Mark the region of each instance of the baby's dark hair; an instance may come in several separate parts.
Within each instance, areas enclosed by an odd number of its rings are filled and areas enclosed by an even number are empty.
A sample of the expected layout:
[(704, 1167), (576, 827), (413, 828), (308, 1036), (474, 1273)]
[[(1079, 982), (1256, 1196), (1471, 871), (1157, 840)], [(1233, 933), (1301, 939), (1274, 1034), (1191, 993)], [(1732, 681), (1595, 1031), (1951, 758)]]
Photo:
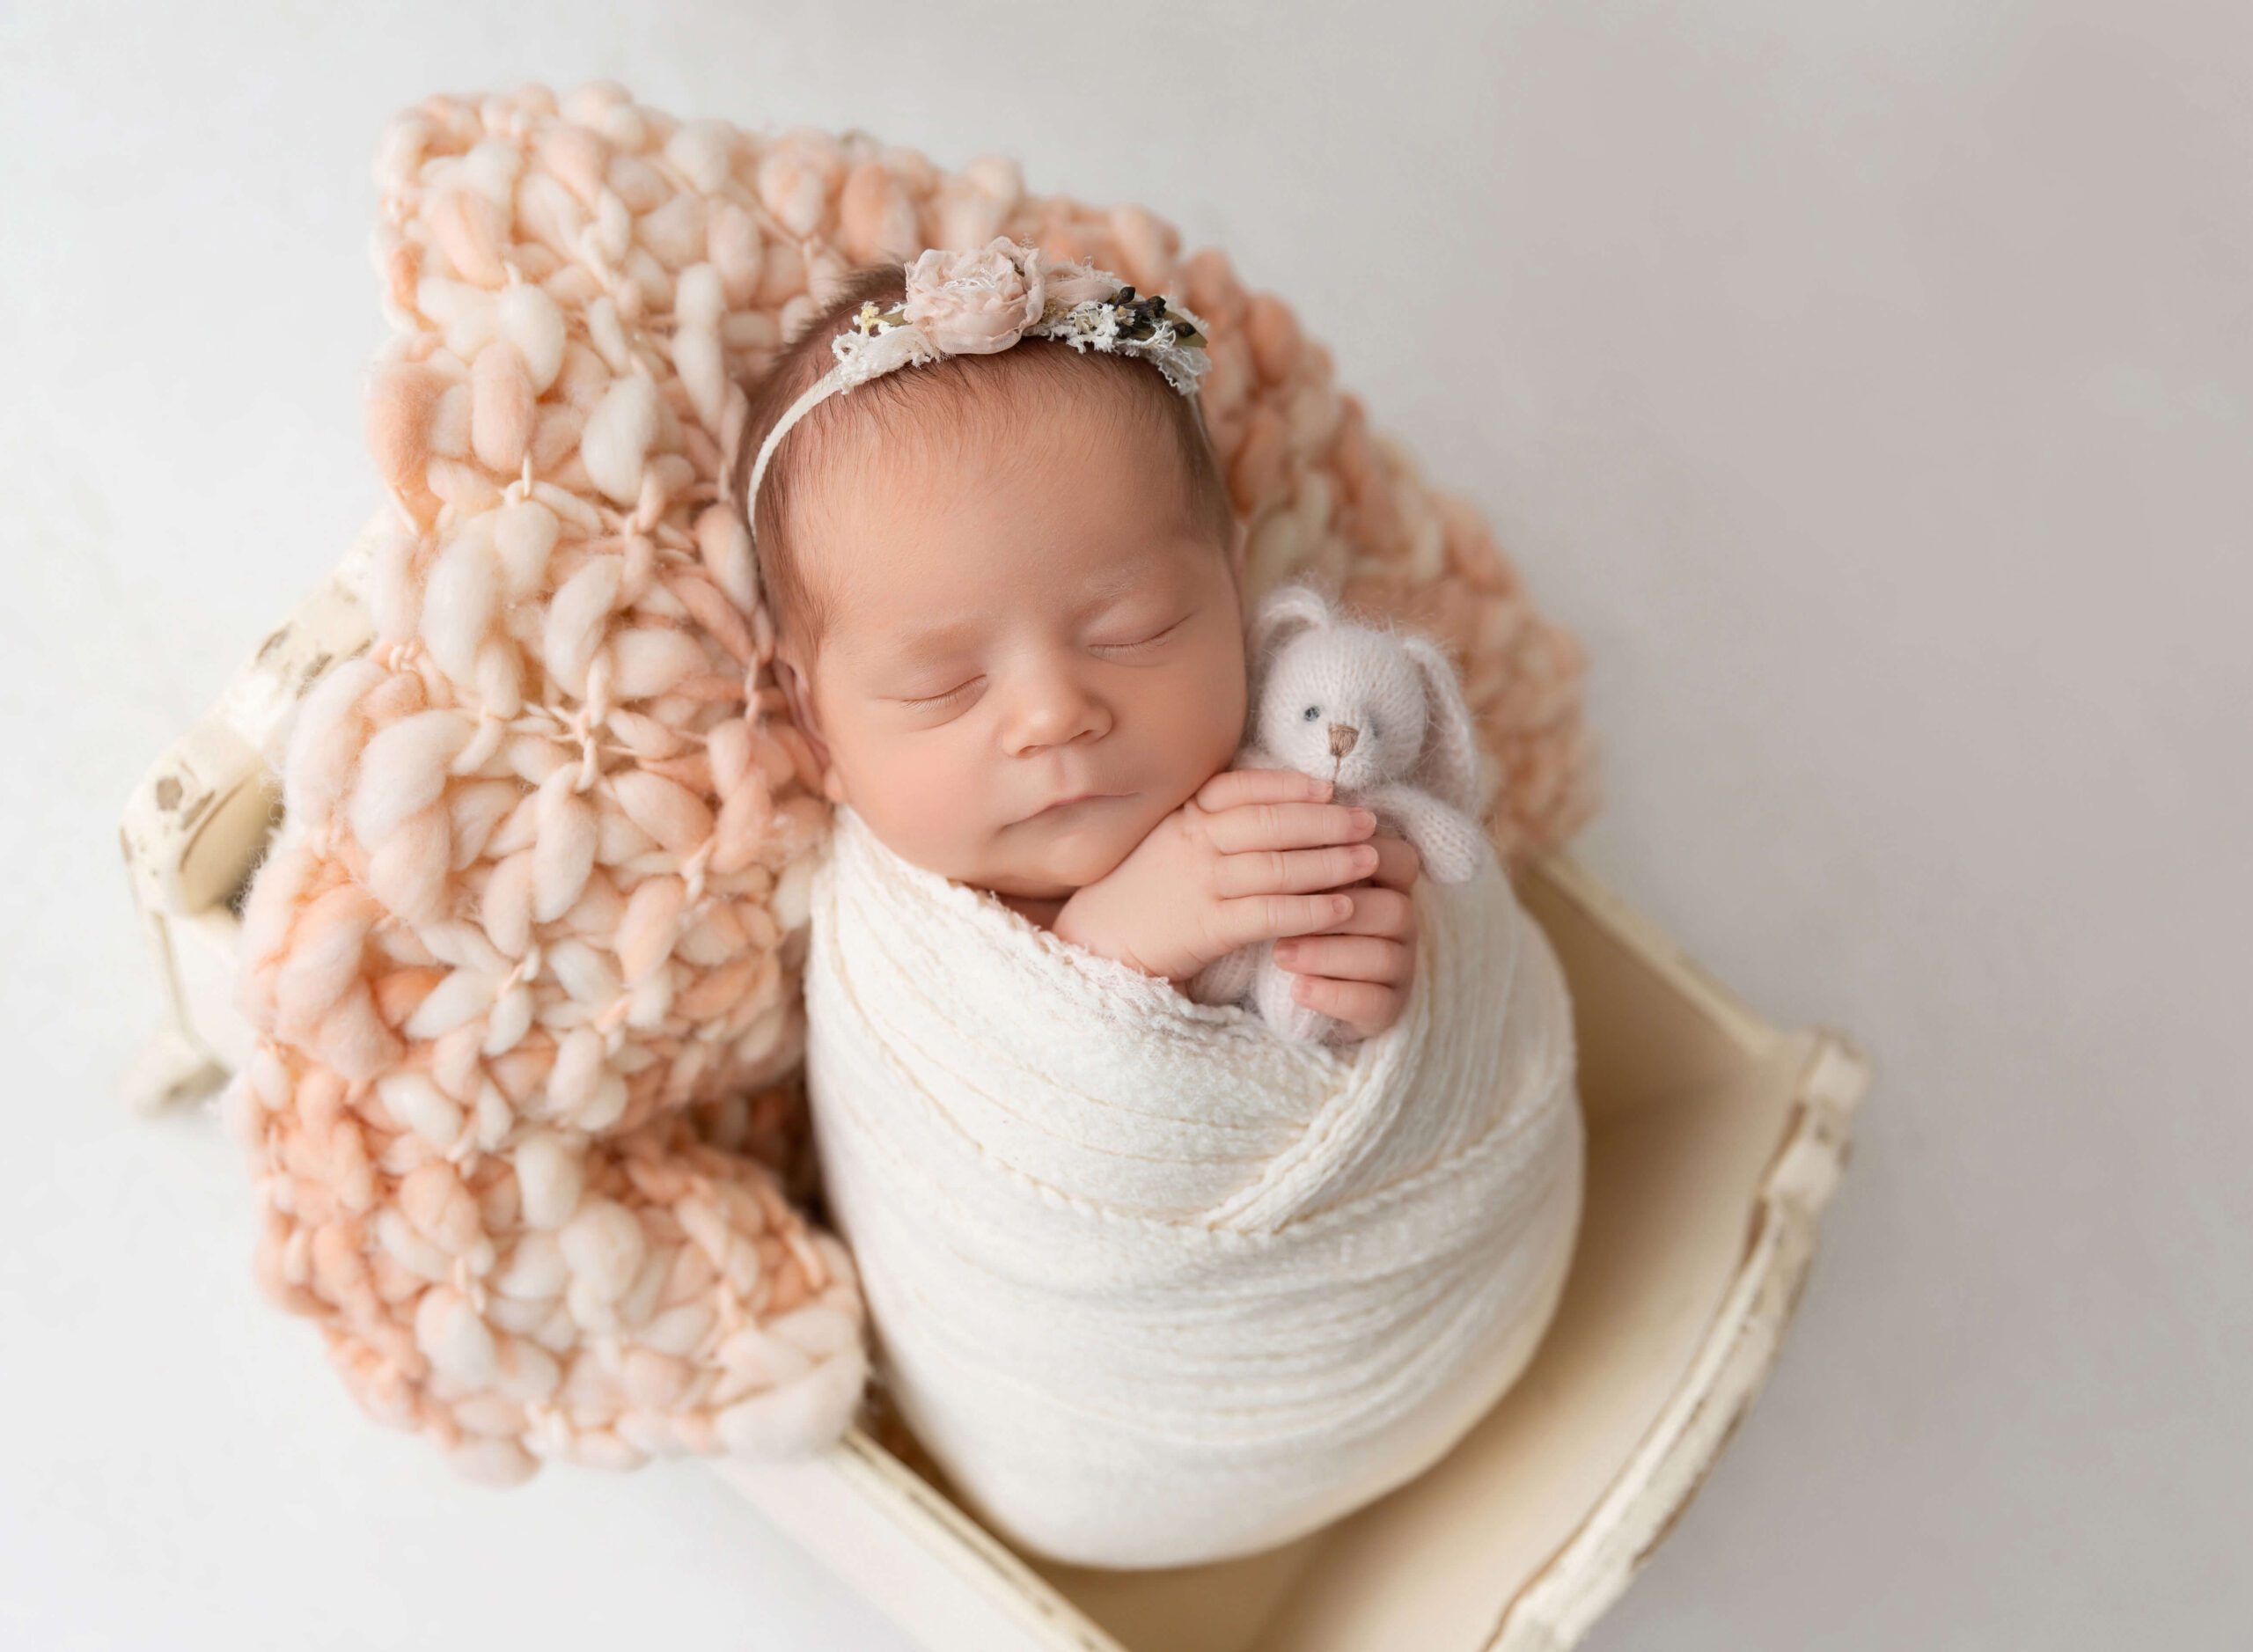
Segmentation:
[[(983, 415), (1016, 422), (1038, 416), (1040, 392), (1080, 391), (1106, 384), (1116, 391), (1126, 416), (1156, 420), (1172, 438), (1180, 458), (1181, 500), (1191, 525), (1208, 529), (1224, 554), (1235, 528), (1234, 504), (1202, 415), (1200, 400), (1177, 392), (1155, 365), (1129, 355), (1074, 349), (1056, 340), (1031, 337), (994, 354), (955, 356), (891, 371), (826, 398), (789, 429), (771, 456), (750, 517), (762, 597), (777, 636), (795, 639), (811, 659), (830, 620), (820, 582), (809, 578), (793, 534), (798, 525), (793, 502), (857, 421), (872, 422), (888, 442), (916, 430), (947, 429), (977, 400)], [(751, 406), (731, 482), (740, 509), (755, 457), (772, 428), (799, 396), (836, 363), (830, 341), (847, 329), (865, 302), (887, 311), (904, 301), (906, 270), (897, 262), (861, 268), (844, 275), (827, 301), (784, 342), (766, 375), (747, 391)]]

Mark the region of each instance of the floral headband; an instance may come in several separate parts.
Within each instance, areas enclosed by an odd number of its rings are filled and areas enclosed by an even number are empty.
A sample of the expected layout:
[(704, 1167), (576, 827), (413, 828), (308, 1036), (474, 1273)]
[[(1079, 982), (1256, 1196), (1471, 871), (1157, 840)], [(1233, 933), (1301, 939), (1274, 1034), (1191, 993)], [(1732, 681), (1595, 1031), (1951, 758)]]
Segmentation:
[(1116, 275), (1082, 264), (1046, 261), (1040, 249), (999, 236), (980, 250), (954, 253), (927, 248), (907, 267), (904, 302), (887, 312), (865, 303), (850, 328), (831, 341), (837, 363), (796, 400), (766, 436), (745, 490), (745, 518), (751, 520), (759, 485), (777, 443), (795, 422), (826, 397), (906, 365), (928, 363), (950, 355), (999, 353), (1026, 337), (1058, 338), (1082, 353), (1090, 348), (1144, 357), (1156, 365), (1177, 393), (1195, 395), (1198, 379), (1210, 366), (1203, 319), (1158, 294), (1140, 297)]

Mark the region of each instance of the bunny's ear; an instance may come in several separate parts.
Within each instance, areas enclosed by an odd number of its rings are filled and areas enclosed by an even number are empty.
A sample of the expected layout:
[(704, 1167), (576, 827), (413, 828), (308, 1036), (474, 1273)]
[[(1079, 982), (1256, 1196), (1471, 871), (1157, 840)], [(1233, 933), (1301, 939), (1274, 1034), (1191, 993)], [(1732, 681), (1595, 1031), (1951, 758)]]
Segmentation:
[(1404, 633), (1399, 639), (1424, 679), (1427, 713), (1426, 739), (1414, 772), (1414, 782), (1475, 820), (1482, 817), (1486, 799), (1486, 771), (1473, 719), (1463, 694), (1454, 666), (1442, 648), (1427, 636)]
[(1274, 589), (1257, 605), (1248, 628), (1246, 642), (1252, 672), (1256, 676), (1282, 644), (1303, 629), (1332, 624), (1335, 617), (1331, 602), (1317, 587), (1303, 581), (1295, 581)]

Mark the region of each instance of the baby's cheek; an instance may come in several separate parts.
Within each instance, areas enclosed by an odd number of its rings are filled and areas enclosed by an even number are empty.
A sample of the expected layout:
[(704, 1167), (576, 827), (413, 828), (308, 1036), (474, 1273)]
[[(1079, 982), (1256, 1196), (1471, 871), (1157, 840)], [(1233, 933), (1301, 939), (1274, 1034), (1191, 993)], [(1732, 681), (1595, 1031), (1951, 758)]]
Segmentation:
[(1174, 788), (1185, 799), (1207, 779), (1228, 767), (1242, 743), (1246, 701), (1241, 656), (1207, 660), (1169, 677), (1161, 694), (1155, 695), (1151, 708), (1151, 742), (1158, 745), (1178, 781)]
[(847, 775), (848, 800), (889, 845), (922, 865), (943, 864), (954, 857), (967, 804), (962, 776), (943, 762), (932, 750), (907, 741), (865, 741), (839, 753), (839, 766)]

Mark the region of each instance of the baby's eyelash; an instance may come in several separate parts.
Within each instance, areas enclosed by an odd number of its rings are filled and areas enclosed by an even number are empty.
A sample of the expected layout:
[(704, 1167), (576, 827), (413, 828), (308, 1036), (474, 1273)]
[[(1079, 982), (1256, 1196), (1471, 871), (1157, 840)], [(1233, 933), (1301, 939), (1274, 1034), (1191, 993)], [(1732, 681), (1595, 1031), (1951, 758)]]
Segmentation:
[(1091, 646), (1114, 650), (1140, 649), (1150, 646), (1161, 641), (1185, 624), (1188, 616), (1185, 616), (1156, 635), (1134, 642), (1118, 644), (1096, 644)]
[(912, 709), (922, 709), (942, 704), (953, 699), (975, 684), (978, 679), (971, 679), (951, 689), (936, 695), (903, 699), (899, 703)]
[[(900, 699), (899, 703), (910, 709), (928, 709), (944, 704), (958, 697), (981, 679), (973, 677), (953, 688), (935, 695)], [(1150, 647), (1162, 641), (1185, 624), (1193, 614), (1185, 616), (1151, 636), (1134, 642), (1113, 644), (1090, 644), (1095, 648), (1109, 651), (1130, 651)]]

